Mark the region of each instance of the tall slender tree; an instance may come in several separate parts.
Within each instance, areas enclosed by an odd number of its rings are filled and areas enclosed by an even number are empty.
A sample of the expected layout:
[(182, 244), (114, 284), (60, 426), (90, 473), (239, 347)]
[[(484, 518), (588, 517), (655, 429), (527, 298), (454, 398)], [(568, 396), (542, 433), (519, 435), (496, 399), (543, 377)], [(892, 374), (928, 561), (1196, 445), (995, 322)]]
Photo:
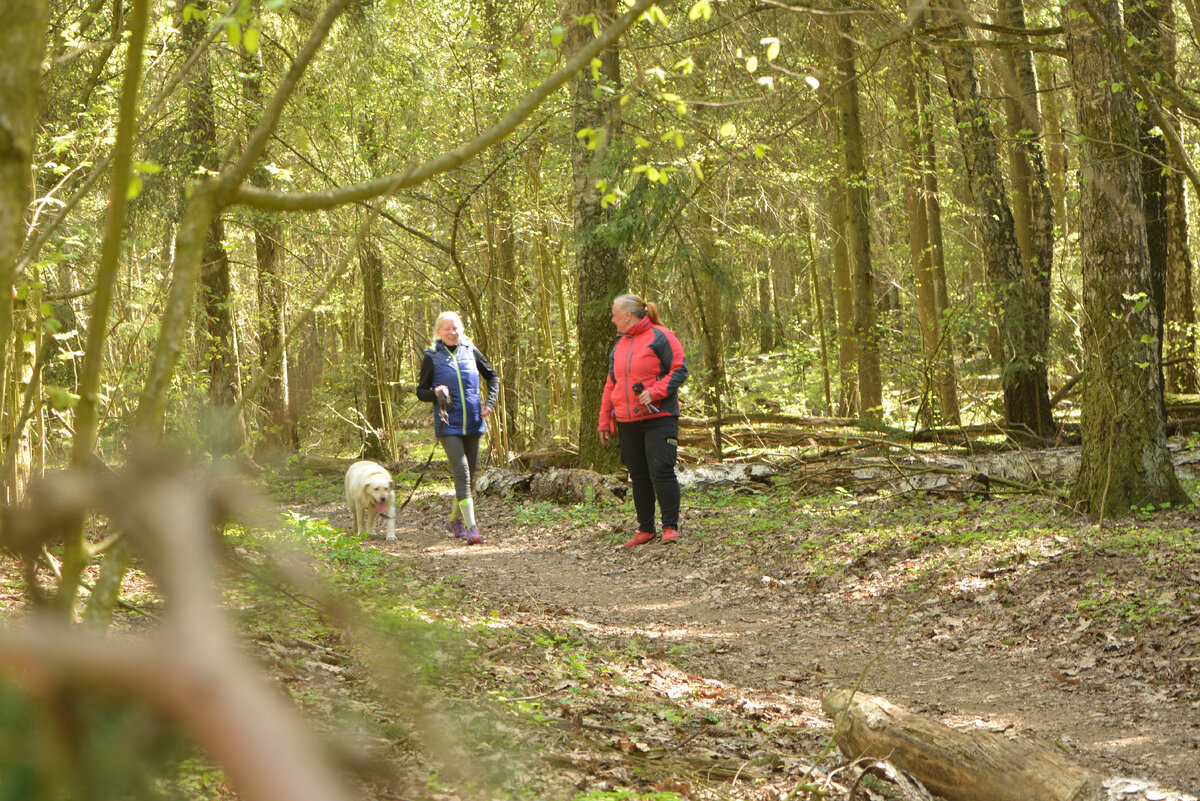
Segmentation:
[[(0, 61), (0, 139), (4, 144), (0, 149), (0, 296), (0, 382), (0, 409), (6, 408), (5, 398), (12, 393), (10, 386), (14, 354), (9, 350), (14, 344), (10, 336), (13, 329), (13, 287), (17, 278), (15, 268), (25, 231), (26, 213), (33, 192), (29, 178), (34, 149), (38, 82), (46, 41), (47, 7), (43, 0), (19, 0), (0, 7), (0, 45), (5, 56)], [(6, 414), (0, 430), (5, 455), (14, 447), (15, 419)], [(16, 489), (3, 477), (4, 485), (0, 500), (15, 501)]]
[(1047, 278), (1023, 259), (999, 159), (999, 147), (991, 122), (991, 116), (980, 92), (973, 51), (966, 40), (969, 15), (961, 0), (943, 0), (938, 4), (944, 35), (952, 43), (942, 48), (945, 73), (951, 96), (973, 202), (976, 206), (984, 260), (999, 317), (999, 334), (1003, 361), (1000, 365), (1006, 421), (1017, 436), (1050, 437), (1056, 428), (1050, 410), (1045, 346), (1039, 331), (1045, 331), (1048, 324), (1048, 296), (1043, 293)]
[(875, 282), (871, 257), (870, 204), (865, 147), (859, 112), (859, 90), (853, 27), (849, 14), (839, 14), (834, 17), (834, 50), (840, 87), (837, 93), (837, 103), (846, 181), (846, 226), (851, 268), (854, 304), (854, 334), (857, 350), (858, 407), (860, 415), (868, 419), (879, 419), (882, 415), (882, 381), (879, 358), (879, 337), (876, 324)]
[[(209, 410), (212, 414), (206, 434), (215, 455), (232, 455), (245, 443), (246, 434), (241, 405), (242, 390), (234, 336), (234, 300), (229, 258), (225, 245), (224, 221), (220, 213), (213, 215), (205, 236), (200, 274), (201, 325), (197, 329), (199, 351), (207, 373)], [(187, 101), (188, 117), (185, 123), (187, 152), (185, 158), (193, 175), (216, 173), (218, 166), (216, 104), (214, 97), (214, 51), (209, 49), (202, 52), (189, 76)], [(207, 35), (206, 15), (199, 13), (182, 13), (181, 31), (186, 51), (193, 51), (202, 44)]]

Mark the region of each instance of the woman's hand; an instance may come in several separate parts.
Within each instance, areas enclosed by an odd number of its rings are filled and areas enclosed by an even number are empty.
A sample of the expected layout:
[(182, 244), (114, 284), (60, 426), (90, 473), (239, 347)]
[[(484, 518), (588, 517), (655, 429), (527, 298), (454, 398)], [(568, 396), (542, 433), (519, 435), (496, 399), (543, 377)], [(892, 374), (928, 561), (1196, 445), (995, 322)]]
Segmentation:
[(648, 389), (644, 389), (637, 397), (639, 403), (644, 406), (649, 406), (653, 404), (653, 400)]
[(481, 418), (485, 419), (491, 415), (494, 409), (489, 405), (484, 405), (481, 410)]
[(599, 430), (599, 437), (602, 444), (607, 445), (609, 444), (611, 436), (610, 432), (607, 430)]
[(450, 396), (449, 388), (445, 385), (439, 385), (434, 388), (435, 397), (439, 395), (444, 396), (448, 401)]

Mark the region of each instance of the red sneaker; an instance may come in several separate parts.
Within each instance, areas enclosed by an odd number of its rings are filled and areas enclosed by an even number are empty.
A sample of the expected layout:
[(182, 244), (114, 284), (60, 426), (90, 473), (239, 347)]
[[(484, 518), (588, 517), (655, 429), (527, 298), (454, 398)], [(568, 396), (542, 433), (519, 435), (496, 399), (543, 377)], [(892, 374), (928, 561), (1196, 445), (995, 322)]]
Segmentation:
[(645, 544), (653, 540), (656, 535), (652, 532), (639, 531), (630, 539), (621, 546), (626, 549)]
[(664, 527), (662, 532), (661, 541), (664, 543), (673, 543), (679, 541), (679, 531), (674, 527)]

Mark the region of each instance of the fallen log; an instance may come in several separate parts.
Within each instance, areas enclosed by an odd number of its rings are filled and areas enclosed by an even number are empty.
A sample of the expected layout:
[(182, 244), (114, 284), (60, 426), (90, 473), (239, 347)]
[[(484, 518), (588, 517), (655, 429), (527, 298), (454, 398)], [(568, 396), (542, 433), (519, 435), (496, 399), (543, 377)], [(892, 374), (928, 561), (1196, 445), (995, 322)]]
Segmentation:
[(867, 757), (890, 761), (946, 801), (1098, 801), (1106, 796), (1101, 778), (1057, 750), (1034, 742), (1011, 740), (990, 732), (970, 732), (953, 729), (904, 710), (882, 698), (846, 690), (835, 690), (822, 697), (822, 709), (835, 720), (835, 742), (848, 759)]
[(553, 468), (543, 472), (519, 472), (493, 467), (485, 470), (475, 479), (474, 487), (477, 494), (507, 496), (528, 493), (536, 498), (567, 503), (601, 502), (606, 503), (618, 502), (624, 491), (624, 483), (611, 476), (600, 474), (590, 470)]

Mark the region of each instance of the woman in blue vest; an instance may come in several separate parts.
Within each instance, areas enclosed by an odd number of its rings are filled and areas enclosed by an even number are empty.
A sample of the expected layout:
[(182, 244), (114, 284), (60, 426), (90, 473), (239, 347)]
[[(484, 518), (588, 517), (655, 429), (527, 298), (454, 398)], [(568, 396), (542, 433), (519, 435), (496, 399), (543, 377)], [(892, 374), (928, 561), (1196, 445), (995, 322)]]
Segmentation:
[[(471, 486), (477, 467), (480, 438), (486, 431), (485, 419), (491, 415), (499, 390), (498, 375), (484, 356), (465, 335), (461, 318), (455, 312), (442, 312), (435, 322), (433, 343), (425, 352), (416, 393), (421, 401), (434, 403), (435, 434), (445, 451), (454, 477), (456, 501), (446, 528), (453, 536), (465, 538), (468, 544), (479, 544), (482, 540), (475, 518)], [(486, 401), (481, 395), (481, 375), (488, 385)]]

